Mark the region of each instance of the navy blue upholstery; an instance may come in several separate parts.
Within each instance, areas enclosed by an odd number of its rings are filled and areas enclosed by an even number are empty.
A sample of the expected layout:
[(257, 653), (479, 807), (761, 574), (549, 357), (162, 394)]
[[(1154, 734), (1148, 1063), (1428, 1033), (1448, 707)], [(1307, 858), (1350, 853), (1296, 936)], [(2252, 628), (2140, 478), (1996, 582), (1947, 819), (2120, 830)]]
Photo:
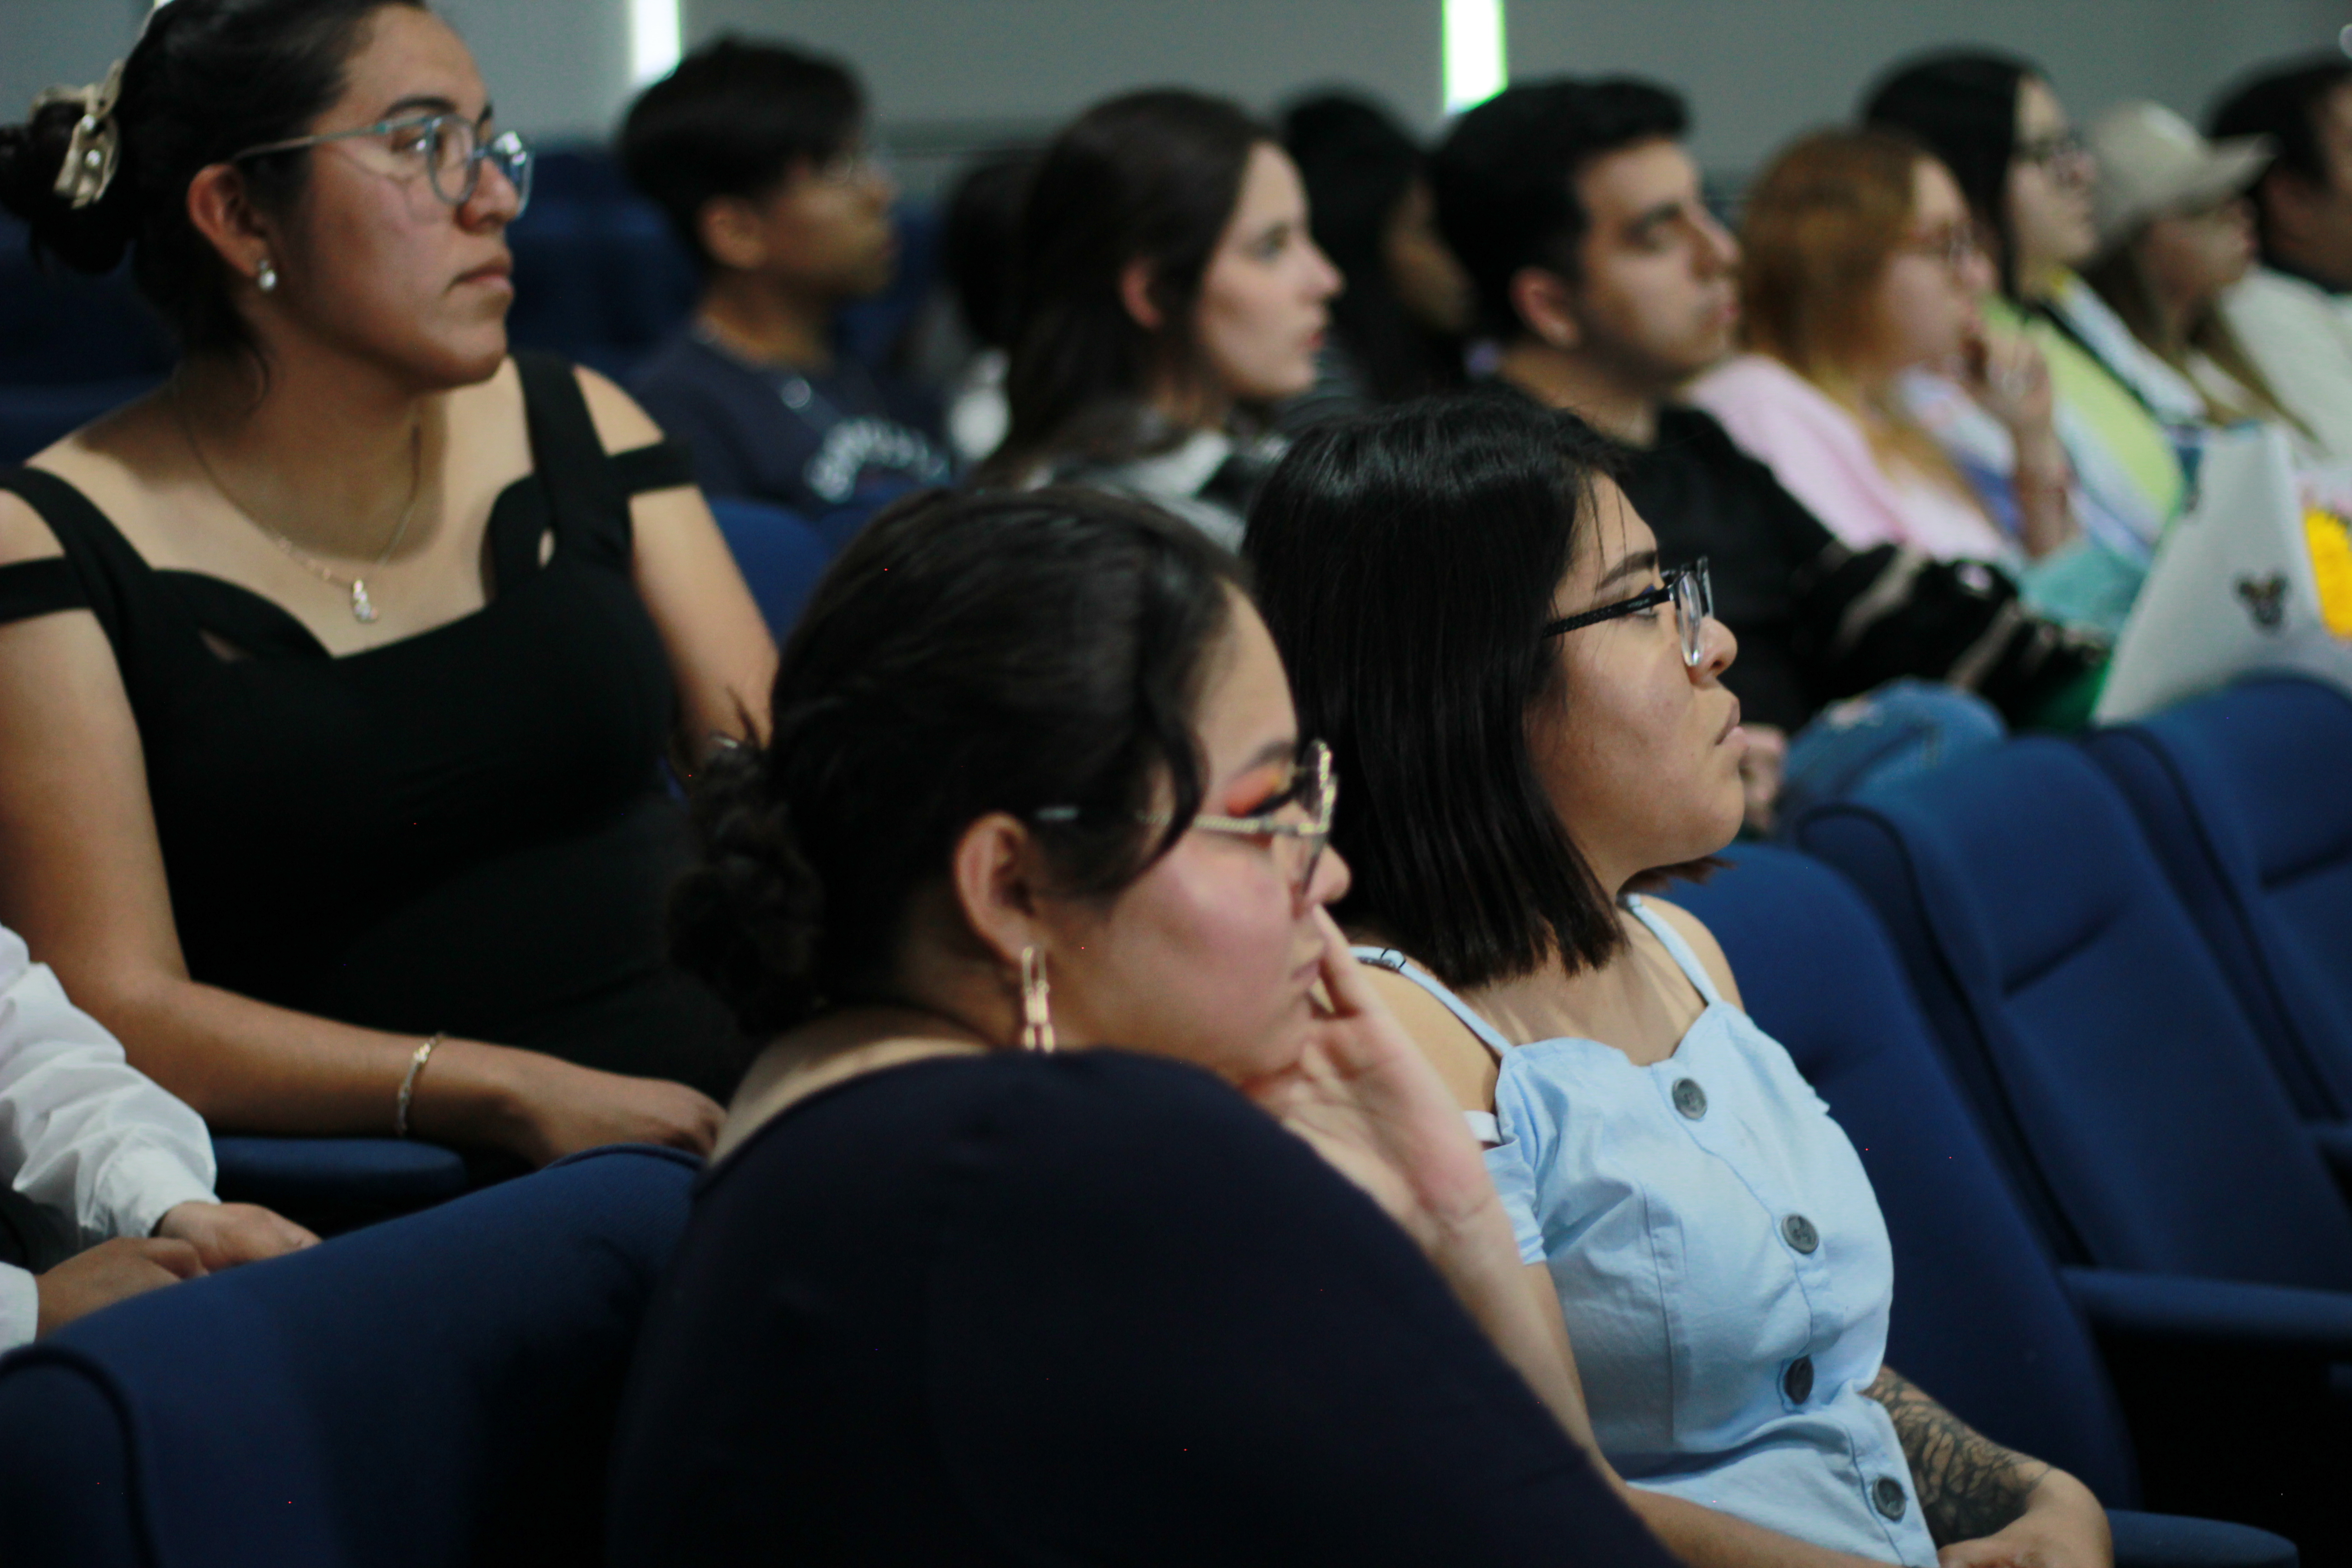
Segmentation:
[(0, 1361), (0, 1509), (17, 1568), (165, 1568), (180, 1564), (423, 1565), (596, 1562), (612, 1413), (645, 1306), (684, 1226), (697, 1162), (670, 1151), (628, 1146), (590, 1152), (527, 1177), (281, 1258), (133, 1299)]
[(54, 263), (35, 260), (24, 227), (0, 217), (0, 385), (13, 388), (142, 378), (151, 381), (170, 368), (173, 355), (168, 333), (132, 290), (126, 268), (102, 279), (88, 277)]
[(0, 384), (0, 466), (20, 463), (80, 426), (150, 391), (161, 378), (155, 374), (91, 382), (13, 385)]
[(2136, 1502), (2138, 1487), (2119, 1411), (2086, 1327), (2032, 1229), (2013, 1200), (1941, 1063), (1885, 934), (1854, 889), (1822, 863), (1785, 849), (1740, 844), (1726, 854), (1734, 866), (1702, 887), (1676, 889), (1670, 897), (1703, 920), (1723, 946), (1751, 1016), (1786, 1048), (1861, 1152), (1893, 1237), (1897, 1290), (1887, 1362), (1992, 1437), (2067, 1468), (2116, 1507)]
[(323, 1235), (446, 1202), (467, 1192), (478, 1180), (465, 1158), (453, 1150), (425, 1142), (390, 1139), (231, 1136), (214, 1139), (217, 1168), (216, 1189), (225, 1201), (256, 1203), (278, 1210)]
[(1785, 1047), (1858, 1148), (1886, 1218), (1895, 1250), (1896, 1294), (1886, 1361), (1990, 1437), (2068, 1469), (2109, 1504), (2119, 1568), (2294, 1563), (2290, 1542), (2248, 1525), (2130, 1511), (2139, 1494), (2130, 1438), (2084, 1320), (2002, 1179), (1937, 1054), (1895, 953), (1869, 908), (1849, 883), (1820, 862), (1783, 848), (1742, 845), (1727, 853), (1732, 868), (1671, 896), (1706, 924), (1723, 946), (1750, 1015)]
[(2352, 1520), (2340, 1506), (2340, 1476), (2352, 1462), (2352, 1435), (2331, 1392), (2330, 1364), (2352, 1360), (2352, 1217), (2237, 1001), (2118, 791), (2076, 745), (2031, 737), (1800, 818), (1795, 839), (1843, 870), (1865, 894), (1893, 938), (1953, 1073), (2053, 1250), (2075, 1265), (2062, 1273), (2091, 1320), (2137, 1438), (2148, 1494), (2180, 1510), (2248, 1519), (2288, 1533), (2316, 1559), (2352, 1558)]
[(2265, 1046), (2300, 1112), (2313, 1119), (2352, 1117), (2352, 697), (2331, 686), (2291, 677), (2249, 681), (2134, 725), (2095, 732), (2087, 748), (2128, 797), (2163, 865)]
[(1798, 842), (1847, 872), (1879, 910), (1984, 1121), (2010, 1121), (2063, 1231), (2054, 1238), (2105, 1268), (2352, 1291), (2352, 1218), (2222, 973), (2159, 868), (2129, 807), (2107, 778), (2074, 745), (2032, 737), (1807, 816), (1795, 827)]
[(781, 644), (788, 635), (834, 553), (824, 538), (795, 512), (772, 504), (739, 498), (712, 497), (709, 504), (773, 637)]

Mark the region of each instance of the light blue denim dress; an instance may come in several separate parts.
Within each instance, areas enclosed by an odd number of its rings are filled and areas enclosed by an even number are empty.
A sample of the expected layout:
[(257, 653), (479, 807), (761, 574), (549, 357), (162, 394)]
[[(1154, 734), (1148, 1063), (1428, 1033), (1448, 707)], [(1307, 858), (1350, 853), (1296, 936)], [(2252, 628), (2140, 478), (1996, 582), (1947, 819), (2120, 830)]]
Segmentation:
[(1404, 974), (1444, 1004), (1498, 1057), (1496, 1117), (1486, 1157), (1527, 1262), (1547, 1264), (1559, 1292), (1599, 1443), (1624, 1479), (1822, 1545), (1870, 1558), (1932, 1568), (1937, 1559), (1890, 1417), (1862, 1392), (1881, 1370), (1893, 1288), (1890, 1239), (1854, 1148), (1779, 1044), (1720, 995), (1688, 947), (1670, 926), (1629, 895), (1624, 906), (1662, 942), (1707, 1005), (1669, 1058), (1644, 1068), (1599, 1041), (1565, 1037), (1514, 1047), (1434, 978), (1393, 951), (1358, 947), (1357, 957)]

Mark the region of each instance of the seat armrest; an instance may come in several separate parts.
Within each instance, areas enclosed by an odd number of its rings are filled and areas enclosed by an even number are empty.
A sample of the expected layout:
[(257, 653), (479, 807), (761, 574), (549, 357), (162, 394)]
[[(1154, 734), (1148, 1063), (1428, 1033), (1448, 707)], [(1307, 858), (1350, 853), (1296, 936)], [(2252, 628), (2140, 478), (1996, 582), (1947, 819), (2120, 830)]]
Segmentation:
[(2336, 1360), (2352, 1360), (2352, 1293), (2181, 1276), (2072, 1267), (2060, 1270), (2070, 1293), (2097, 1330), (2189, 1343), (2243, 1346)]
[(2115, 1568), (2297, 1568), (2299, 1554), (2295, 1546), (2284, 1538), (2252, 1526), (2218, 1521), (2109, 1509), (2107, 1513), (2113, 1542)]

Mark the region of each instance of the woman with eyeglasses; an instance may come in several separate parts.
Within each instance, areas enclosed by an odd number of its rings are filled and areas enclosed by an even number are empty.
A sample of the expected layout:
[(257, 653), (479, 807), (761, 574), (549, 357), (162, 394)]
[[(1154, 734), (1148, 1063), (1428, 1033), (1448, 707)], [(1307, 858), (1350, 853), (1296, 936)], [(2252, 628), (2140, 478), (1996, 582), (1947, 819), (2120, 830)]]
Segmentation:
[(768, 1045), (743, 1085), (639, 1348), (615, 1449), (610, 1559), (614, 1564), (1011, 1563), (1428, 1564), (1664, 1562), (1579, 1448), (1590, 1433), (1473, 1142), (1442, 1084), (1367, 988), (1323, 906), (1344, 891), (1328, 753), (1297, 724), (1281, 664), (1228, 553), (1160, 510), (1092, 490), (915, 496), (875, 519), (828, 572), (783, 655), (764, 746), (730, 752), (696, 789), (706, 848), (675, 906), (677, 949)]
[(1348, 792), (1333, 837), (1353, 876), (1333, 908), (1385, 1002), (1444, 1079), (1482, 1138), (1535, 1295), (1562, 1316), (1594, 1436), (1642, 1515), (1690, 1562), (1768, 1563), (1997, 1562), (2105, 1564), (2105, 1514), (2078, 1481), (1984, 1440), (1882, 1363), (1893, 1279), (1887, 1232), (1856, 1153), (1780, 1047), (1748, 1019), (1720, 950), (1701, 924), (1654, 894), (1730, 843), (1742, 819), (1740, 704), (1720, 683), (1737, 645), (1708, 612), (1704, 563), (1668, 563), (1610, 474), (1614, 453), (1580, 421), (1514, 402), (1424, 403), (1307, 433), (1270, 479), (1251, 515), (1246, 551), (1268, 626), (1294, 680), (1301, 727), (1325, 738)]
[[(2155, 541), (2184, 502), (2185, 475), (2163, 420), (2100, 355), (2094, 344), (2105, 335), (2128, 332), (2074, 270), (2090, 259), (2097, 245), (2093, 205), (2095, 163), (2044, 73), (2023, 59), (1990, 51), (1941, 52), (1896, 68), (1872, 90), (1861, 110), (1865, 124), (1913, 135), (1935, 153), (1955, 178), (1989, 256), (1995, 283), (1983, 306), (1995, 331), (2025, 336), (2046, 362), (2056, 430), (2071, 474), (2073, 511), (2089, 547), (2049, 559), (2025, 581), (2031, 598), (2057, 616), (2111, 634), (2119, 629), (2146, 574)], [(2012, 434), (1943, 386), (1914, 384), (1914, 412), (1964, 468), (1996, 467), (2015, 445)]]
[[(1987, 335), (1978, 303), (1993, 280), (1960, 191), (1945, 167), (1914, 140), (1885, 132), (1832, 131), (1807, 135), (1774, 157), (1747, 195), (1741, 221), (1741, 304), (1747, 351), (1696, 383), (1689, 394), (1848, 545), (1906, 544), (1937, 559), (2018, 564), (2060, 549), (2073, 538), (2065, 458), (2053, 429), (2050, 393), (2040, 358), (2013, 335)], [(1907, 375), (1947, 367), (1972, 379), (1972, 390), (2010, 432), (2016, 458), (2004, 478), (2011, 503), (1998, 521), (1937, 443), (1912, 417), (1902, 395)]]
[(46, 94), (27, 122), (0, 131), (0, 200), (26, 221), (36, 247), (90, 272), (130, 256), (134, 280), (180, 339), (182, 362), (166, 384), (0, 476), (0, 914), (123, 1042), (132, 1061), (227, 1131), (417, 1136), (500, 1150), (535, 1163), (594, 1143), (639, 1139), (707, 1150), (749, 1052), (717, 1001), (667, 963), (659, 937), (663, 890), (688, 854), (682, 813), (665, 792), (663, 761), (744, 729), (772, 667), (773, 647), (675, 448), (608, 383), (549, 358), (509, 353), (503, 321), (512, 293), (504, 230), (529, 197), (530, 151), (498, 125), (474, 59), (445, 22), (410, 0), (170, 0), (114, 75), (83, 90)]

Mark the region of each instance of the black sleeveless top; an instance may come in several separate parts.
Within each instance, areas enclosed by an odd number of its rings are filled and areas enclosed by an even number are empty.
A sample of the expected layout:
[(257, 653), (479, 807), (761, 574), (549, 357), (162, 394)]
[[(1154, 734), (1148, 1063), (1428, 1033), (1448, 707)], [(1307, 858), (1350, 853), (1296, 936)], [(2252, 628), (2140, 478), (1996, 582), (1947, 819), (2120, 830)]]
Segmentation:
[(517, 353), (535, 468), (498, 496), (486, 531), (493, 595), (483, 610), (400, 641), (336, 658), (285, 609), (252, 591), (202, 573), (154, 570), (79, 490), (37, 468), (0, 470), (0, 486), (26, 500), (56, 533), (64, 556), (0, 567), (0, 623), (79, 608), (93, 612), (110, 641), (137, 723), (178, 931), (192, 977), (263, 1001), (394, 1033), (449, 1034), (536, 1048), (590, 1067), (685, 1080), (724, 1101), (751, 1055), (716, 997), (667, 964), (661, 926), (666, 890), (689, 852), (682, 812), (665, 788), (661, 758), (677, 710), (670, 665), (631, 575), (631, 493), (689, 481), (682, 452), (667, 444), (607, 458), (571, 367), (550, 356)]

